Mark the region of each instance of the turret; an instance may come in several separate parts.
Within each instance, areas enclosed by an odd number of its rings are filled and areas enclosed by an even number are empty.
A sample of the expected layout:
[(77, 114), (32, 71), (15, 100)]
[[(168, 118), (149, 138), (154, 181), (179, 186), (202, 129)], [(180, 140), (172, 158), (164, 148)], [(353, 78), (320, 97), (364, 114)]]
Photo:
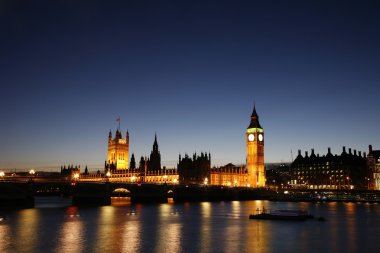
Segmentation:
[(328, 158), (332, 158), (333, 156), (331, 152), (331, 148), (329, 147), (328, 146), (328, 151), (326, 157)]
[(315, 148), (311, 149), (311, 153), (310, 157), (313, 158), (317, 157), (315, 155), (314, 149)]
[(108, 141), (111, 141), (112, 139), (112, 133), (110, 129), (108, 137)]
[(136, 163), (134, 155), (134, 153), (132, 153), (130, 164), (130, 169), (134, 170), (135, 168), (136, 170)]

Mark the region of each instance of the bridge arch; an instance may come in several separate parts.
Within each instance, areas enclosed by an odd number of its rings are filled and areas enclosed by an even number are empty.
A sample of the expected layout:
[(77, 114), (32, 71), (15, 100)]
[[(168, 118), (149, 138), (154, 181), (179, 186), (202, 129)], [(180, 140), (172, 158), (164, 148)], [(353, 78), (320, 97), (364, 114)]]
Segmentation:
[(131, 197), (131, 191), (128, 189), (124, 187), (117, 187), (112, 190), (111, 196), (114, 197)]

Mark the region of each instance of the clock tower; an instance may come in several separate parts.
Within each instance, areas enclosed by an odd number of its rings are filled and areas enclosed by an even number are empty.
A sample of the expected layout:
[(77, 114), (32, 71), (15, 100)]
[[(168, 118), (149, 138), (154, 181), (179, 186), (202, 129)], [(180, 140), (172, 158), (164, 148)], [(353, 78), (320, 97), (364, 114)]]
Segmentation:
[(264, 160), (264, 132), (259, 122), (259, 118), (256, 111), (255, 105), (252, 114), (250, 124), (246, 131), (246, 137), (247, 155), (246, 162), (247, 162), (246, 166), (248, 174), (248, 184), (252, 187), (264, 187), (266, 179), (265, 177)]

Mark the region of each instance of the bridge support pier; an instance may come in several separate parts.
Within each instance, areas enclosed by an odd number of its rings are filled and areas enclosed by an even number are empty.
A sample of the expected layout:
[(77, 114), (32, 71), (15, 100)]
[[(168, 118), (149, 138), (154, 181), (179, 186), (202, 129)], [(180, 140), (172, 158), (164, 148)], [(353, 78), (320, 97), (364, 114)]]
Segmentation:
[(74, 187), (73, 189), (72, 204), (76, 206), (85, 205), (110, 205), (111, 203), (111, 192), (110, 185), (108, 182), (104, 184), (96, 184), (78, 183), (72, 187)]
[(131, 189), (133, 189), (131, 193), (131, 202), (136, 203), (167, 203), (168, 194), (167, 193), (168, 190), (166, 185), (145, 185), (141, 186), (138, 186)]
[(34, 207), (34, 185), (32, 181), (25, 183), (16, 183), (0, 182), (0, 209), (26, 208), (30, 208)]

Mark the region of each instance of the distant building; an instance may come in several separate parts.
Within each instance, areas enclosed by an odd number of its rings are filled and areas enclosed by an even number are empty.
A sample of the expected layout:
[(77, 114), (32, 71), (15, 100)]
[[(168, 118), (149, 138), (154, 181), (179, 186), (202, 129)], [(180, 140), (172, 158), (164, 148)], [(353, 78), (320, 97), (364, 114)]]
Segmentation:
[(213, 185), (236, 186), (243, 187), (251, 186), (249, 184), (249, 176), (247, 172), (246, 166), (243, 165), (239, 166), (235, 166), (234, 164), (230, 163), (226, 165), (218, 168), (212, 168), (210, 174), (211, 181), (210, 184)]
[(288, 164), (282, 163), (280, 164), (275, 164), (267, 165), (266, 173), (267, 185), (270, 185), (274, 187), (282, 187), (288, 185), (288, 181), (289, 183), (291, 179), (290, 172), (290, 165)]
[(365, 154), (362, 156), (361, 152), (354, 150), (353, 154), (350, 147), (348, 152), (344, 146), (341, 155), (333, 155), (329, 147), (327, 154), (323, 156), (316, 155), (313, 148), (311, 151), (311, 155), (309, 157), (307, 150), (304, 157), (301, 154), (301, 150), (298, 151), (298, 155), (291, 165), (290, 175), (291, 175), (290, 185), (293, 187), (303, 187), (313, 189), (339, 189), (368, 188), (368, 169)]
[(370, 180), (369, 184), (370, 184), (372, 189), (376, 190), (380, 190), (380, 150), (374, 150), (372, 149), (372, 145), (369, 145), (369, 152), (367, 158), (367, 162), (370, 174), (371, 174), (369, 178)]
[(129, 169), (129, 134), (127, 130), (125, 140), (122, 136), (120, 129), (117, 129), (115, 134), (115, 138), (112, 138), (112, 134), (111, 130), (110, 130), (108, 138), (108, 152), (106, 164), (106, 168), (113, 172), (121, 172), (125, 170)]
[(61, 166), (61, 175), (66, 177), (67, 176), (71, 178), (74, 178), (74, 174), (78, 174), (79, 176), (80, 172), (80, 166), (76, 165), (77, 166), (71, 165), (63, 165), (65, 166)]
[(211, 155), (206, 153), (202, 152), (199, 157), (195, 152), (192, 159), (186, 153), (183, 158), (179, 154), (179, 161), (177, 166), (179, 177), (180, 182), (187, 184), (191, 183), (202, 184), (207, 183), (210, 179)]

